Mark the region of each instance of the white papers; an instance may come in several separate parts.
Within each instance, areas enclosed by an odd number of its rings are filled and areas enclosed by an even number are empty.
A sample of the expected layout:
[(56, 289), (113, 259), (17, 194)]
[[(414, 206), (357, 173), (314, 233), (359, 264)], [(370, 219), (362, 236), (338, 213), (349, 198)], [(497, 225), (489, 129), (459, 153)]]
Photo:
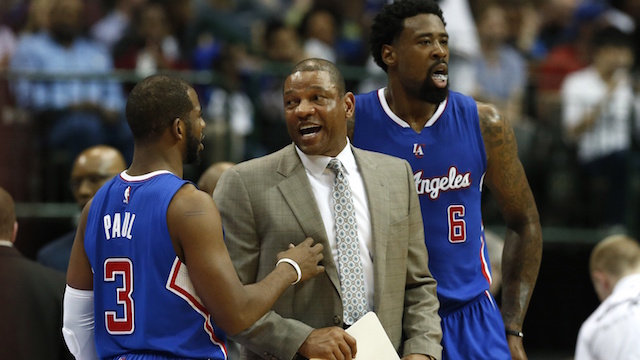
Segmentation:
[[(400, 359), (378, 318), (375, 312), (369, 312), (345, 331), (356, 339), (357, 345), (357, 349), (356, 360), (400, 360)], [(322, 360), (320, 359), (309, 359), (312, 360)]]

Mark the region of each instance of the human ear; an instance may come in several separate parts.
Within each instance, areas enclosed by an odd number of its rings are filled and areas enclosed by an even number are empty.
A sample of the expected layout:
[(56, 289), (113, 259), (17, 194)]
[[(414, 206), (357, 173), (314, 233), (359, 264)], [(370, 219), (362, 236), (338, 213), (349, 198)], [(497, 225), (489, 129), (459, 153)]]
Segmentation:
[(11, 240), (12, 244), (13, 242), (14, 244), (17, 237), (18, 229), (18, 222), (16, 221), (14, 221), (14, 227)]
[(396, 60), (395, 51), (394, 51), (392, 46), (388, 45), (383, 45), (381, 51), (381, 58), (384, 63), (388, 66), (395, 64)]
[(353, 93), (351, 92), (347, 92), (344, 97), (343, 105), (345, 110), (346, 115), (347, 119), (352, 117), (355, 110), (355, 98)]
[(179, 118), (175, 118), (172, 124), (172, 132), (175, 137), (179, 139), (183, 137), (184, 132), (183, 125), (184, 127), (182, 120)]

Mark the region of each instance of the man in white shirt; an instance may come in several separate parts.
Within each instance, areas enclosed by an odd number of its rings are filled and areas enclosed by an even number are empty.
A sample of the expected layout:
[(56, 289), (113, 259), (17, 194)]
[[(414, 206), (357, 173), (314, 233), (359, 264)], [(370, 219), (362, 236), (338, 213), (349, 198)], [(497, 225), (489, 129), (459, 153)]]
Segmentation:
[(601, 359), (614, 360), (640, 359), (640, 246), (636, 240), (624, 235), (612, 235), (601, 241), (592, 252), (590, 260), (590, 271), (595, 291), (602, 302), (583, 324), (579, 333), (576, 349), (575, 360), (597, 360)]
[[(634, 62), (633, 47), (629, 37), (614, 27), (605, 27), (594, 34), (592, 39), (593, 53), (593, 60), (590, 66), (569, 74), (565, 79), (561, 88), (561, 94), (563, 106), (563, 117), (562, 121), (566, 139), (576, 145), (578, 159), (589, 194), (585, 198), (591, 201), (590, 209), (601, 209), (595, 217), (587, 219), (589, 224), (613, 226), (623, 224), (625, 219), (626, 199), (625, 195), (629, 151), (632, 143), (632, 130), (638, 123), (634, 92), (630, 72)], [(607, 200), (604, 204), (592, 201), (599, 197)], [(597, 192), (600, 188), (594, 185), (605, 183), (603, 191)]]

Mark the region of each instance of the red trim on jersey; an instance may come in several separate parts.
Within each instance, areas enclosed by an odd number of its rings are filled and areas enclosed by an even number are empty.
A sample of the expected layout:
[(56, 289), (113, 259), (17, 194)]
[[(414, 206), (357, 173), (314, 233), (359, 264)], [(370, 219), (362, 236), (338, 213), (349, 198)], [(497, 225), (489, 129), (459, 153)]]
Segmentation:
[(482, 266), (482, 271), (483, 275), (487, 280), (490, 286), (492, 283), (492, 279), (489, 267), (489, 265), (484, 255), (485, 241), (484, 236), (483, 234), (480, 238), (481, 240), (480, 259)]
[(211, 321), (210, 315), (201, 301), (186, 289), (177, 285), (176, 280), (183, 264), (178, 257), (176, 257), (170, 273), (170, 278), (167, 284), (167, 289), (175, 293), (186, 301), (199, 313), (203, 316), (205, 320), (204, 327), (212, 342), (222, 348), (226, 359), (227, 353), (226, 344), (216, 337)]

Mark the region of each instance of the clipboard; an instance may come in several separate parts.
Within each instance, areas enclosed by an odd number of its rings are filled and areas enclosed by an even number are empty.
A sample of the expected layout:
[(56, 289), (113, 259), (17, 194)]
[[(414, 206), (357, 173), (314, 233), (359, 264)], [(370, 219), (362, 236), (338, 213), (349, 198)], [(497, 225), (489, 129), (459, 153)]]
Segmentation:
[[(355, 360), (378, 360), (382, 359), (389, 360), (401, 360), (397, 353), (380, 322), (375, 312), (368, 312), (345, 331), (356, 339), (357, 343), (357, 352)], [(322, 360), (313, 358), (309, 360)]]

